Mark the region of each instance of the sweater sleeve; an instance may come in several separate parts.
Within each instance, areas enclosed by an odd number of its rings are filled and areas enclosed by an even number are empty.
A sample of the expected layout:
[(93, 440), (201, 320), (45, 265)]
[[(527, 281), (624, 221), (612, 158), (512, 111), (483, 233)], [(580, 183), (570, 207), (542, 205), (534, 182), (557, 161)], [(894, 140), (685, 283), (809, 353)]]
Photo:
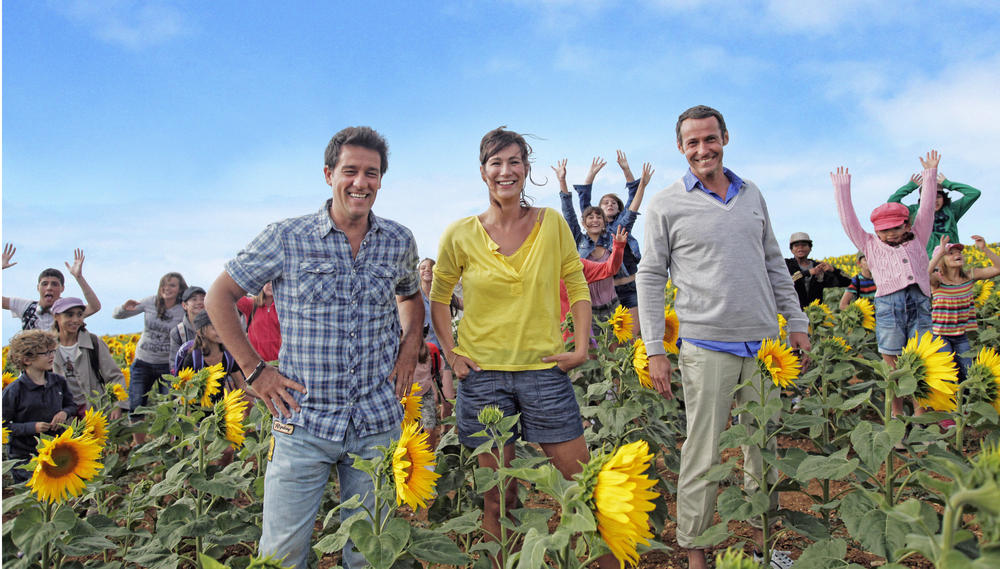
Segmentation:
[(606, 261), (599, 263), (586, 259), (582, 259), (584, 276), (587, 282), (590, 283), (614, 276), (618, 271), (621, 265), (623, 255), (626, 244), (614, 241), (613, 246), (612, 253)]
[(832, 174), (837, 208), (842, 225), (846, 233), (856, 248), (866, 253), (865, 246), (869, 234), (863, 230), (853, 207), (851, 195), (851, 182), (849, 174)]
[(898, 189), (887, 199), (887, 203), (901, 203), (902, 199), (918, 188), (918, 185), (912, 181), (910, 181)]
[(123, 305), (117, 306), (112, 313), (112, 318), (117, 319), (124, 319), (136, 316), (145, 312), (146, 299), (143, 299), (135, 309), (131, 310), (126, 310)]
[[(669, 277), (670, 263), (670, 243), (668, 221), (665, 212), (660, 211), (661, 200), (654, 199), (647, 209), (643, 253), (637, 270), (636, 283), (642, 336), (646, 338), (662, 338), (665, 331), (665, 321), (663, 317), (665, 305), (665, 288)], [(649, 356), (666, 354), (663, 342), (651, 342), (645, 345)]]
[(912, 229), (915, 237), (922, 246), (926, 246), (930, 238), (933, 226), (937, 184), (936, 180), (937, 176), (937, 168), (930, 168), (923, 171), (923, 180), (921, 192), (920, 204), (916, 214), (913, 219)]
[(764, 217), (764, 230), (762, 238), (765, 265), (778, 313), (784, 315), (787, 321), (789, 332), (798, 332), (807, 333), (809, 322), (800, 306), (799, 301), (780, 247), (774, 234), (765, 200), (758, 190), (758, 194)]
[(945, 180), (942, 184), (944, 188), (962, 193), (963, 197), (952, 202), (950, 206), (954, 216), (954, 220), (958, 221), (979, 198), (981, 195), (981, 191), (965, 184)]

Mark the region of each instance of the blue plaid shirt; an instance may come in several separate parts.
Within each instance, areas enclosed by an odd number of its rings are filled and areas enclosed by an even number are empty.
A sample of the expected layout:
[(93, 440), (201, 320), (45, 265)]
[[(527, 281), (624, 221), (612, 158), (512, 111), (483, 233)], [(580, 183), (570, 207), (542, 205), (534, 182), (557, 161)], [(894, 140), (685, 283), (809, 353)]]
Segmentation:
[(395, 295), (408, 296), (418, 293), (417, 250), (411, 231), (398, 223), (369, 214), (370, 229), (362, 241), (357, 257), (353, 259), (349, 239), (329, 218), (329, 200), (318, 213), (272, 223), (224, 268), (242, 290), (257, 291), (271, 280), (282, 336), (279, 358), (279, 373), (306, 386), (307, 394), (290, 391), (302, 409), (286, 420), (317, 436), (336, 441), (343, 441), (348, 426), (352, 421), (359, 436), (381, 433), (397, 427), (402, 422), (402, 408), (388, 377), (395, 364), (401, 333)]

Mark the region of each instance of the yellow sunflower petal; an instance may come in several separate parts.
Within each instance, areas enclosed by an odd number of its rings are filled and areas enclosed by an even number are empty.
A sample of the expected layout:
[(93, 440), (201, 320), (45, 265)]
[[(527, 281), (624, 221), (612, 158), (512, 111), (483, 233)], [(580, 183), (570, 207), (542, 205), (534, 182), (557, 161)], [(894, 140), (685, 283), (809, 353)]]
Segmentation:
[(623, 306), (619, 304), (616, 308), (614, 313), (608, 321), (618, 342), (625, 342), (633, 337), (633, 318), (631, 312)]
[(220, 430), (226, 440), (230, 441), (232, 448), (237, 449), (241, 447), (245, 438), (245, 432), (244, 419), (246, 410), (249, 404), (242, 389), (238, 389), (227, 392), (216, 406), (216, 412), (219, 417)]
[(397, 505), (405, 503), (415, 510), (419, 507), (427, 507), (427, 501), (433, 497), (437, 478), (441, 476), (433, 471), (435, 464), (433, 450), (429, 448), (428, 435), (419, 426), (418, 422), (411, 422), (403, 425), (401, 436), (393, 452), (392, 462), (396, 489)]
[(78, 496), (87, 483), (103, 466), (98, 460), (100, 453), (100, 446), (93, 437), (85, 436), (73, 438), (73, 427), (68, 427), (62, 434), (52, 439), (45, 441), (43, 447), (32, 461), (35, 466), (34, 472), (27, 485), (40, 501), (61, 502), (69, 496)]
[(761, 362), (763, 370), (767, 372), (774, 384), (782, 388), (787, 388), (795, 385), (794, 381), (800, 373), (801, 365), (798, 358), (792, 352), (791, 348), (773, 339), (765, 339), (757, 353), (757, 359)]
[(649, 528), (648, 513), (655, 508), (651, 500), (659, 495), (648, 490), (657, 483), (645, 475), (653, 455), (648, 452), (648, 444), (644, 441), (637, 441), (623, 446), (604, 464), (598, 474), (592, 497), (599, 533), (623, 568), (625, 563), (636, 564), (638, 560), (637, 546), (641, 543), (647, 545), (653, 536)]

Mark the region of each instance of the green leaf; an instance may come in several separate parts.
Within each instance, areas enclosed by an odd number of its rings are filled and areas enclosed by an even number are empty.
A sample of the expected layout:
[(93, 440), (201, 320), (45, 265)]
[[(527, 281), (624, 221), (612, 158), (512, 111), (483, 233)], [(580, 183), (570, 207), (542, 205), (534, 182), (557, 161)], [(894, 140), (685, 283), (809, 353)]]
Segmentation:
[(694, 546), (699, 547), (710, 547), (715, 546), (729, 538), (728, 524), (724, 521), (709, 528), (694, 540)]
[(796, 561), (796, 565), (813, 569), (833, 569), (843, 567), (846, 556), (847, 548), (847, 542), (841, 539), (825, 539), (816, 542), (809, 546)]
[(751, 515), (751, 504), (745, 498), (742, 490), (736, 486), (730, 486), (721, 493), (718, 498), (718, 512), (721, 518), (725, 521), (746, 521)]
[(740, 446), (750, 444), (751, 439), (746, 425), (741, 423), (737, 425), (732, 426), (721, 434), (719, 444), (719, 449), (732, 448), (739, 448)]
[(784, 525), (796, 532), (813, 540), (817, 541), (829, 538), (829, 532), (825, 525), (816, 517), (805, 513), (792, 510), (785, 510), (780, 513), (784, 519)]
[(227, 569), (226, 566), (214, 559), (202, 553), (198, 555), (202, 569)]
[(547, 533), (543, 534), (539, 532), (536, 528), (531, 528), (525, 535), (523, 544), (520, 552), (516, 569), (538, 569), (544, 567), (544, 558), (546, 550), (546, 544), (544, 538)]
[(35, 508), (31, 508), (23, 512), (13, 521), (12, 538), (17, 547), (29, 558), (40, 553), (45, 545), (50, 543), (56, 539), (58, 533), (52, 525), (44, 522), (44, 516), (42, 510)]
[(75, 525), (69, 532), (65, 541), (59, 544), (60, 551), (66, 555), (75, 556), (86, 556), (102, 552), (109, 549), (115, 548), (116, 544), (105, 538), (86, 520), (80, 519), (76, 519)]
[(436, 564), (463, 566), (471, 560), (470, 556), (460, 550), (456, 544), (443, 534), (413, 526), (411, 533), (411, 540), (407, 551), (416, 558)]
[(404, 520), (397, 518), (390, 518), (380, 535), (375, 535), (372, 526), (367, 523), (355, 523), (350, 530), (351, 540), (369, 563), (376, 569), (389, 569), (400, 555), (410, 536), (410, 525)]
[(366, 511), (361, 511), (354, 514), (346, 520), (344, 520), (335, 532), (330, 534), (325, 535), (313, 546), (313, 550), (317, 553), (317, 557), (321, 557), (325, 554), (336, 552), (342, 550), (350, 537), (350, 532), (351, 528), (355, 523), (370, 524)]
[(812, 479), (823, 480), (842, 480), (854, 472), (860, 463), (856, 458), (848, 460), (846, 456), (849, 449), (845, 448), (832, 455), (826, 456), (812, 455), (804, 459), (797, 469), (795, 478), (801, 482), (807, 482)]
[(548, 522), (551, 518), (554, 512), (551, 508), (518, 508), (510, 512), (518, 522), (517, 529), (520, 533), (524, 533), (526, 529), (534, 528), (543, 533), (548, 534)]
[(437, 528), (440, 532), (453, 532), (460, 535), (466, 534), (478, 530), (480, 525), (479, 522), (481, 511), (477, 509), (466, 512), (460, 516), (452, 518), (447, 521)]
[(712, 482), (719, 482), (728, 478), (732, 472), (734, 468), (738, 466), (738, 462), (736, 458), (732, 458), (724, 463), (712, 466), (706, 474), (701, 479)]
[(838, 410), (847, 411), (851, 410), (865, 402), (870, 401), (872, 390), (869, 390), (854, 396), (844, 401), (836, 407)]
[(231, 499), (235, 498), (238, 488), (228, 481), (221, 482), (214, 480), (206, 480), (205, 476), (199, 472), (194, 472), (189, 475), (189, 480), (192, 487), (202, 492), (227, 499)]

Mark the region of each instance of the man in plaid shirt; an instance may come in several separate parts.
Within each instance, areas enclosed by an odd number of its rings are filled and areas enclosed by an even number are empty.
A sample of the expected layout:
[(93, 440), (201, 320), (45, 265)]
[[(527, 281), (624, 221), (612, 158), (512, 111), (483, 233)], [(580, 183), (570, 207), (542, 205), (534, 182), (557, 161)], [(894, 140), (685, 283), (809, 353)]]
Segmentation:
[[(319, 212), (271, 224), (229, 263), (211, 288), (206, 299), (207, 310), (224, 344), (245, 373), (250, 392), (263, 400), (275, 419), (265, 483), (261, 553), (286, 558), (283, 563), (303, 569), (307, 566), (312, 530), (331, 468), (337, 466), (342, 501), (356, 494), (363, 496), (369, 511), (374, 507), (372, 482), (367, 475), (352, 468), (350, 453), (368, 459), (377, 457), (376, 445), (387, 446), (399, 436), (402, 410), (399, 400), (409, 390), (422, 336), (423, 310), (416, 267), (418, 259), (414, 237), (406, 227), (370, 212), (387, 166), (387, 143), (370, 127), (348, 127), (335, 135), (326, 149), (324, 175), (334, 193)], [(256, 291), (271, 280), (282, 336), (278, 368), (268, 366), (253, 349), (242, 330), (235, 309), (236, 301), (250, 291)], [(343, 550), (346, 568), (364, 567), (364, 558), (349, 541)], [(342, 510), (342, 520), (357, 511)]]

